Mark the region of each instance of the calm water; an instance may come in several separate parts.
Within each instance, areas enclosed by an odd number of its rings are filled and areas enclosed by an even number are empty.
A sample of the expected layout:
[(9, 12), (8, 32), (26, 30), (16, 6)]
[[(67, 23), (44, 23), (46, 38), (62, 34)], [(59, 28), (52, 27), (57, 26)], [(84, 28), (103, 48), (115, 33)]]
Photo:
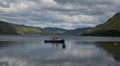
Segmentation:
[(64, 37), (59, 37), (62, 39), (66, 39), (65, 44), (45, 43), (44, 42), (45, 39), (51, 39), (52, 36), (0, 36), (0, 66), (120, 66), (120, 39), (119, 37), (115, 38), (111, 37), (107, 38), (108, 37), (74, 37), (70, 36)]

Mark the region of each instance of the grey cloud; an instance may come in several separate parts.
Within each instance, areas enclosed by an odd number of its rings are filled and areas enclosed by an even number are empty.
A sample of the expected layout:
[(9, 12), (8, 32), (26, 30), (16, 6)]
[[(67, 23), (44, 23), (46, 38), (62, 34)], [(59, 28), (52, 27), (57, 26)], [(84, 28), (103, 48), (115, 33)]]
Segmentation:
[(119, 10), (120, 5), (120, 1), (118, 0), (85, 0), (1, 0), (0, 3), (0, 19), (3, 20), (10, 22), (16, 23), (19, 24), (23, 24), (33, 26), (50, 27), (63, 27), (61, 28), (71, 29), (81, 27), (90, 27), (95, 26), (99, 24), (104, 23), (108, 18), (112, 17), (115, 13), (120, 12), (120, 8)]
[(56, 1), (63, 4), (69, 3), (82, 4), (82, 5), (85, 4), (89, 5), (96, 4), (112, 4), (113, 2), (114, 1), (106, 0), (54, 0)]

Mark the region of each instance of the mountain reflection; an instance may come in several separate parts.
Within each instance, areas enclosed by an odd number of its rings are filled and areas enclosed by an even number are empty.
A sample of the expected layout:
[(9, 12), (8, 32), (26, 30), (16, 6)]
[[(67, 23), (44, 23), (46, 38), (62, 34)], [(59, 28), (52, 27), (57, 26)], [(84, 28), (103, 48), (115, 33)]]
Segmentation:
[(103, 48), (103, 49), (113, 56), (113, 57), (116, 61), (120, 61), (120, 42), (99, 42), (95, 44), (99, 45), (99, 47)]

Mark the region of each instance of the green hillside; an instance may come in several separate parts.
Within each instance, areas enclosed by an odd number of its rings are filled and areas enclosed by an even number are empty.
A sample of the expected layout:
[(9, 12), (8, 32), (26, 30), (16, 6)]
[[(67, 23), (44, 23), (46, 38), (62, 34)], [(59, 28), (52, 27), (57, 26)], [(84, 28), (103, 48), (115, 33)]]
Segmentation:
[(10, 24), (6, 22), (0, 21), (0, 34), (17, 34), (15, 27), (14, 29), (15, 25), (16, 24)]
[(94, 28), (90, 30), (88, 30), (88, 31), (81, 34), (79, 35), (84, 35), (97, 36), (120, 36), (120, 13), (118, 13), (116, 14), (105, 23), (97, 26)]
[(37, 35), (41, 34), (39, 35), (44, 34), (49, 34), (53, 32), (49, 32), (38, 27), (34, 27), (28, 26), (20, 25), (9, 23), (2, 21), (0, 21), (0, 34), (10, 34), (23, 35)]

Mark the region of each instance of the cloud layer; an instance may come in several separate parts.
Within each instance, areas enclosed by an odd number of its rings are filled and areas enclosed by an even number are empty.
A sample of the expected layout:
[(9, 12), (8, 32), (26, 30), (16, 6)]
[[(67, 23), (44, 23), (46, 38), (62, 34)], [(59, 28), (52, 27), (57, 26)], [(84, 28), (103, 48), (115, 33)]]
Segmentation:
[(120, 8), (119, 10), (120, 5), (120, 1), (118, 0), (0, 0), (0, 20), (2, 20), (14, 23), (28, 25), (32, 26), (45, 27), (58, 27), (68, 29), (70, 29), (82, 27), (92, 27), (98, 24), (104, 23), (108, 18), (112, 17), (115, 13), (120, 12)]

